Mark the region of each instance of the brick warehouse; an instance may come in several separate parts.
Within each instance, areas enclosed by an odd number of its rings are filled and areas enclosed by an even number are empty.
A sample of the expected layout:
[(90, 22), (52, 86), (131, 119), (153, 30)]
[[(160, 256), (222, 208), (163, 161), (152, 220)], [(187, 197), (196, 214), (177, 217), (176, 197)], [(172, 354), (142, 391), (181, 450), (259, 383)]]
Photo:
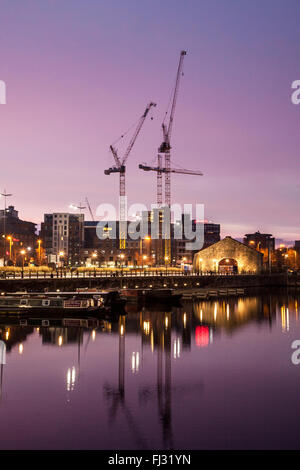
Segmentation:
[(262, 268), (263, 255), (259, 252), (228, 236), (222, 240), (206, 248), (201, 250), (194, 256), (193, 265), (195, 271), (208, 272), (231, 273), (241, 273), (246, 272), (257, 273), (261, 272)]

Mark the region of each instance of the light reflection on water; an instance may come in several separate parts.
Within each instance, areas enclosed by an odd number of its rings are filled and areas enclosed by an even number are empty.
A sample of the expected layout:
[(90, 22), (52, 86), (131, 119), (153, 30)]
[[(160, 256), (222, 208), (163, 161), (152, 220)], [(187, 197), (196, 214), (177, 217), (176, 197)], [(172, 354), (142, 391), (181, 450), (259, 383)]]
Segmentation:
[(300, 339), (300, 326), (298, 322), (299, 296), (271, 296), (238, 298), (216, 301), (203, 301), (167, 311), (128, 308), (128, 314), (113, 322), (94, 319), (82, 321), (79, 326), (78, 320), (70, 321), (67, 326), (60, 320), (49, 319), (49, 326), (41, 326), (40, 320), (28, 320), (27, 325), (19, 326), (19, 320), (0, 317), (0, 340), (6, 345), (6, 363), (1, 365), (0, 399), (0, 449), (40, 448), (67, 449), (118, 449), (265, 448), (298, 448), (297, 429), (300, 412), (300, 368), (291, 363), (291, 344), (294, 339)]

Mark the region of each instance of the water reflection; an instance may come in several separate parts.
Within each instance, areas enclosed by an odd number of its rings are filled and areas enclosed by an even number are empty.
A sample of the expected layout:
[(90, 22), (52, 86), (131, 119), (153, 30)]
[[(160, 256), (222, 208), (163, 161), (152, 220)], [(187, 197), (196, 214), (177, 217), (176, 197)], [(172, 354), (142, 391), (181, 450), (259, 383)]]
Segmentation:
[[(274, 329), (286, 335), (295, 329), (297, 331), (299, 297), (295, 296), (269, 296), (234, 298), (217, 301), (201, 301), (174, 308), (170, 311), (145, 309), (137, 310), (135, 306), (129, 306), (127, 315), (122, 315), (115, 321), (96, 319), (48, 319), (47, 327), (44, 320), (22, 318), (20, 326), (20, 319), (0, 317), (0, 399), (5, 387), (3, 368), (7, 354), (7, 368), (10, 368), (10, 356), (16, 349), (20, 362), (35, 348), (38, 353), (40, 348), (48, 347), (50, 352), (54, 350), (68, 355), (68, 364), (64, 371), (63, 381), (68, 404), (75, 393), (82, 393), (80, 389), (81, 373), (81, 359), (91, 347), (100, 348), (109, 366), (101, 383), (104, 408), (107, 414), (107, 432), (118, 433), (118, 426), (122, 417), (125, 421), (131, 437), (132, 448), (147, 448), (154, 438), (154, 424), (147, 428), (142, 417), (147, 410), (152, 409), (148, 418), (160, 428), (160, 446), (165, 449), (177, 447), (182, 439), (180, 427), (176, 426), (174, 416), (178, 411), (178, 406), (188, 406), (189, 397), (196, 395), (200, 401), (205, 389), (205, 383), (199, 372), (195, 373), (195, 362), (191, 368), (182, 370), (183, 381), (179, 380), (181, 376), (172, 371), (190, 356), (194, 360), (202, 356), (194, 356), (205, 351), (212, 354), (215, 346), (225, 337), (229, 342), (233, 335), (252, 325), (263, 325), (268, 335)], [(87, 391), (87, 395), (96, 393), (94, 388)], [(110, 338), (110, 342), (103, 346), (104, 338)], [(86, 361), (82, 371), (89, 370)], [(93, 362), (93, 375), (97, 374)], [(191, 431), (196, 423), (191, 422)], [(35, 343), (30, 342), (35, 337)]]

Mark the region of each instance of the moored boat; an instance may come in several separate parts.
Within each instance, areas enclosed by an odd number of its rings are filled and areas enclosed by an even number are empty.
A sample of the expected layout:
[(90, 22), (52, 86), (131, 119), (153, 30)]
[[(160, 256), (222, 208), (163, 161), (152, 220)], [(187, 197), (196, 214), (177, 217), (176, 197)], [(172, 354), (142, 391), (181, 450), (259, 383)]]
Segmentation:
[[(33, 298), (39, 297), (37, 298), (43, 297), (49, 299), (55, 299), (53, 298), (76, 301), (81, 301), (88, 300), (90, 303), (90, 307), (99, 307), (105, 311), (118, 312), (122, 312), (125, 306), (126, 300), (123, 296), (120, 296), (119, 290), (112, 290), (102, 291), (94, 289), (79, 289), (75, 291), (61, 291), (51, 292), (47, 291), (43, 294), (36, 292), (27, 292), (7, 294), (9, 296), (16, 297), (25, 296), (29, 296)], [(0, 305), (0, 312), (1, 310), (1, 303)]]
[(97, 314), (108, 309), (104, 306), (104, 302), (98, 299), (94, 299), (66, 298), (58, 296), (36, 295), (29, 295), (15, 296), (0, 296), (0, 313), (14, 313), (23, 314), (35, 312), (51, 314), (52, 313), (59, 314), (57, 313), (66, 314), (83, 314), (81, 313)]

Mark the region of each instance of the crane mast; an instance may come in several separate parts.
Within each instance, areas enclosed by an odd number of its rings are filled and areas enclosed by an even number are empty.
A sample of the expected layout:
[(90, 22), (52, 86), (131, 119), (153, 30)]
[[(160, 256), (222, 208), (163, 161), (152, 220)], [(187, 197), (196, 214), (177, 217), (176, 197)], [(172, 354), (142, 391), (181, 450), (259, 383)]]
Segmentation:
[[(183, 61), (187, 51), (181, 51), (177, 71), (174, 91), (172, 97), (172, 103), (168, 123), (165, 122), (167, 114), (162, 124), (163, 140), (158, 150), (157, 163), (156, 167), (148, 166), (150, 165), (140, 164), (139, 168), (145, 171), (155, 171), (157, 175), (157, 202), (158, 208), (161, 208), (163, 204), (163, 187), (162, 180), (164, 174), (165, 182), (165, 197), (164, 204), (167, 208), (171, 206), (171, 173), (184, 174), (202, 176), (203, 172), (183, 169), (179, 169), (171, 168), (171, 135), (173, 126), (181, 75), (182, 77)], [(171, 241), (170, 237), (165, 239), (164, 261), (167, 266), (171, 260)], [(160, 224), (159, 238), (157, 246), (158, 260), (162, 261), (163, 254), (162, 239), (162, 229)], [(164, 216), (163, 211), (161, 211), (161, 221)], [(164, 166), (163, 163), (163, 156), (164, 158)]]
[[(163, 136), (164, 138), (162, 143), (159, 148), (158, 153), (160, 154), (164, 154), (165, 158), (165, 204), (170, 207), (171, 203), (171, 189), (170, 164), (170, 156), (171, 144), (170, 142), (172, 129), (173, 125), (176, 106), (178, 94), (181, 75), (182, 75), (183, 61), (187, 51), (181, 51), (180, 56), (176, 77), (175, 86), (173, 96), (171, 109), (168, 124), (162, 123)], [(161, 166), (161, 158), (158, 157), (158, 166)]]
[[(162, 164), (162, 158), (161, 154), (164, 154), (165, 194), (165, 205), (170, 208), (171, 204), (171, 179), (170, 168), (171, 154), (170, 156), (171, 145), (170, 141), (174, 118), (179, 88), (180, 80), (182, 72), (183, 61), (187, 51), (181, 51), (176, 77), (171, 109), (168, 124), (166, 125), (164, 121), (162, 125), (163, 137), (163, 141), (158, 150), (158, 167), (161, 168)], [(162, 204), (162, 171), (157, 171), (157, 202), (159, 208)], [(170, 264), (171, 258), (171, 241), (170, 237), (165, 239), (165, 254), (164, 259), (166, 265)]]
[(117, 149), (110, 145), (110, 150), (112, 154), (116, 165), (103, 172), (107, 175), (109, 175), (112, 173), (119, 173), (119, 242), (120, 240), (119, 249), (126, 249), (126, 223), (127, 225), (126, 216), (126, 186), (125, 182), (126, 166), (126, 162), (134, 145), (143, 125), (148, 114), (152, 106), (154, 107), (157, 105), (151, 101), (147, 106), (143, 114), (140, 118), (137, 125), (133, 135), (123, 156), (124, 157), (120, 159), (118, 155)]
[(88, 207), (88, 209), (90, 213), (92, 220), (93, 221), (95, 221), (94, 217), (89, 201), (87, 197), (86, 198), (85, 197), (86, 203)]

